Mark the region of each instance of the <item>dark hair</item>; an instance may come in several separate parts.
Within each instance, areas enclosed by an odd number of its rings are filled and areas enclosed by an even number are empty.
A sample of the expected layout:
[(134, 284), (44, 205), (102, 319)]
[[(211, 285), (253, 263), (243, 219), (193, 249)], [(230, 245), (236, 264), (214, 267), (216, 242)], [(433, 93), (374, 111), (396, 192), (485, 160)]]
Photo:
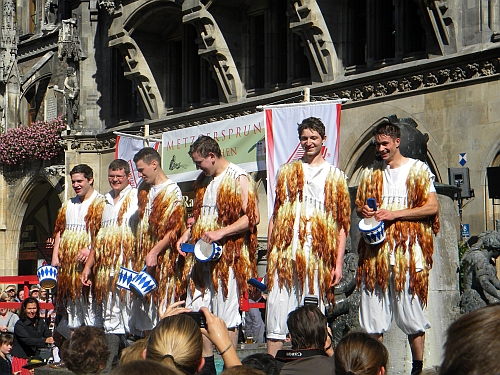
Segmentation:
[(202, 157), (206, 158), (209, 153), (213, 153), (216, 157), (220, 158), (222, 155), (220, 147), (218, 143), (212, 138), (208, 136), (204, 135), (200, 135), (195, 142), (191, 143), (188, 153), (190, 157), (196, 152), (200, 154)]
[(25, 311), (28, 304), (33, 303), (37, 304), (36, 305), (37, 310), (35, 315), (35, 319), (39, 319), (39, 314), (40, 310), (38, 301), (36, 298), (32, 297), (27, 297), (27, 298), (23, 300), (19, 313), (19, 319), (22, 321), (26, 321), (28, 318)]
[(61, 359), (65, 362), (68, 369), (77, 374), (97, 374), (106, 367), (107, 361), (110, 355), (105, 339), (105, 335), (103, 330), (92, 326), (81, 326), (75, 330), (71, 338), (62, 344), (60, 355)]
[(287, 323), (288, 329), (290, 333), (292, 346), (293, 349), (317, 349), (322, 350), (324, 349), (327, 333), (327, 319), (317, 306), (309, 305), (299, 307), (288, 314)]
[(110, 372), (110, 375), (145, 375), (143, 374), (152, 375), (183, 375), (183, 373), (174, 368), (165, 366), (161, 363), (151, 360), (145, 359), (147, 360), (141, 359), (143, 360), (136, 360), (125, 363), (119, 365)]
[(161, 158), (159, 153), (154, 149), (150, 147), (145, 147), (139, 151), (135, 154), (133, 159), (134, 163), (136, 163), (141, 160), (145, 163), (149, 165), (154, 161), (156, 161), (160, 166), (161, 164)]
[(321, 119), (314, 117), (310, 117), (305, 119), (299, 124), (298, 125), (298, 135), (300, 139), (300, 137), (305, 129), (309, 129), (318, 132), (318, 133), (323, 139), (325, 135), (325, 126), (321, 120)]
[(13, 344), (13, 335), (9, 333), (1, 333), (0, 336), (0, 345), (7, 344)]
[(235, 366), (227, 368), (222, 371), (221, 375), (266, 375), (263, 371), (243, 365), (237, 365), (239, 366)]
[(363, 332), (351, 332), (342, 338), (339, 342), (334, 352), (335, 364), (335, 371), (336, 375), (345, 375), (349, 373), (353, 373), (357, 375), (377, 375), (381, 367), (386, 368), (389, 354), (385, 346), (380, 342), (368, 334)]
[(376, 126), (375, 130), (373, 132), (373, 136), (382, 135), (390, 136), (393, 140), (398, 139), (396, 138), (401, 138), (401, 132), (400, 127), (394, 124), (392, 124), (388, 122), (384, 122)]
[(70, 176), (73, 176), (73, 174), (77, 174), (78, 173), (83, 174), (83, 175), (87, 180), (91, 180), (89, 179), (93, 178), (93, 171), (91, 167), (85, 164), (79, 164), (75, 166), (74, 166), (72, 170), (70, 172)]
[(440, 367), (439, 375), (471, 375), (473, 374), (490, 375), (498, 374), (498, 349), (500, 345), (500, 304), (496, 303), (476, 310), (462, 316), (450, 325), (447, 331), (447, 337), (444, 347), (443, 361)]
[(121, 170), (123, 169), (125, 174), (128, 176), (129, 173), (130, 175), (131, 169), (130, 171), (130, 166), (128, 162), (122, 159), (114, 159), (110, 164), (108, 168), (108, 170), (117, 171), (117, 170)]
[(248, 367), (263, 371), (267, 375), (279, 375), (279, 369), (275, 359), (273, 356), (267, 353), (257, 353), (248, 356), (241, 360), (242, 364)]

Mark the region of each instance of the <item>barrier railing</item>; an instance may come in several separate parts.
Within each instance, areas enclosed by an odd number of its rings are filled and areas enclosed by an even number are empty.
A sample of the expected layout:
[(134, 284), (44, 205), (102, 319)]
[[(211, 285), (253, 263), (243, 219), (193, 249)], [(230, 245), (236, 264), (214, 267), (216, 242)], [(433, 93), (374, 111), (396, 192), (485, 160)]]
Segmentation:
[[(29, 286), (39, 283), (38, 277), (34, 275), (26, 275), (22, 276), (0, 276), (0, 284), (14, 284), (18, 285), (22, 284), (24, 289), (24, 293), (26, 297), (29, 296)], [(20, 309), (22, 302), (0, 302), (0, 308), (13, 308)], [(40, 309), (54, 309), (54, 305), (50, 302), (39, 302)]]

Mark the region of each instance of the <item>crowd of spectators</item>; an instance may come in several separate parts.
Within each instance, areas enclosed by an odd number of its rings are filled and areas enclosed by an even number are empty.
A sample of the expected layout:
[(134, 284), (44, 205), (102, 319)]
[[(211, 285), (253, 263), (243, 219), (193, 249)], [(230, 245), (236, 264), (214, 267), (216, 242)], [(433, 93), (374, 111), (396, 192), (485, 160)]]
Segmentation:
[[(309, 305), (299, 307), (289, 314), (287, 322), (292, 349), (278, 351), (276, 358), (266, 353), (253, 354), (240, 361), (227, 331), (225, 322), (204, 308), (200, 310), (206, 321), (205, 327), (200, 328), (199, 323), (189, 315), (185, 314), (188, 310), (177, 303), (163, 311), (162, 318), (147, 338), (138, 339), (122, 351), (119, 362), (112, 367), (111, 375), (193, 375), (201, 372), (204, 364), (202, 353), (204, 335), (211, 341), (222, 357), (225, 368), (222, 374), (273, 375), (325, 374), (348, 375), (386, 375), (389, 362), (389, 352), (380, 341), (363, 332), (350, 332), (333, 348), (330, 328), (325, 317), (318, 307)], [(443, 363), (439, 366), (425, 369), (419, 374), (458, 375), (471, 375), (476, 374), (491, 375), (499, 373), (495, 354), (500, 343), (500, 303), (482, 308), (460, 317), (448, 329), (444, 346)], [(41, 317), (38, 300), (35, 296), (40, 297), (40, 290), (35, 287), (29, 297), (22, 301), (22, 306), (17, 313), (0, 307), (0, 374), (33, 375), (33, 365), (43, 349), (55, 343), (46, 321)], [(67, 368), (77, 374), (99, 374), (107, 365), (110, 355), (103, 330), (95, 327), (82, 326), (74, 331), (71, 337), (61, 345), (60, 354)], [(10, 284), (0, 296), (0, 302), (12, 301), (17, 297), (16, 288)]]

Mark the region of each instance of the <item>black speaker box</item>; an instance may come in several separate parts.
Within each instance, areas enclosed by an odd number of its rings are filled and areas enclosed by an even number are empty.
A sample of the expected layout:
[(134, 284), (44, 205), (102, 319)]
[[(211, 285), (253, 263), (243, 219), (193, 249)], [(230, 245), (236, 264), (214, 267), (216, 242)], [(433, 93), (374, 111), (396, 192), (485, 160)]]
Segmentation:
[(500, 166), (498, 167), (488, 167), (487, 170), (488, 187), (489, 197), (491, 199), (500, 199)]

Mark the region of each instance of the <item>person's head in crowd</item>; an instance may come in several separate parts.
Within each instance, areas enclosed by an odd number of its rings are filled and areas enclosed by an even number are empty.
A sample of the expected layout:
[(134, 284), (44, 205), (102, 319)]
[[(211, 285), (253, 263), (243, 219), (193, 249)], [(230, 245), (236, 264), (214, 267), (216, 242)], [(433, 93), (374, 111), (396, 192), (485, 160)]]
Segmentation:
[(41, 290), (40, 288), (39, 296), (39, 300), (44, 301), (46, 301), (47, 300), (48, 292), (47, 290), (42, 288)]
[(17, 293), (17, 298), (20, 299), (18, 300), (22, 302), (24, 299), (24, 289), (20, 289)]
[(16, 297), (16, 294), (17, 290), (15, 285), (8, 285), (5, 290), (5, 291), (11, 299)]
[(351, 332), (342, 338), (339, 342), (334, 352), (335, 364), (335, 375), (342, 375), (353, 374), (360, 375), (384, 375), (386, 372), (389, 354), (385, 346), (379, 341), (368, 334), (363, 332)]
[(165, 365), (156, 361), (145, 359), (147, 360), (142, 359), (140, 360), (135, 360), (124, 363), (119, 365), (113, 369), (110, 373), (110, 375), (183, 375), (183, 373), (176, 369)]
[(261, 370), (260, 370), (243, 365), (239, 365), (241, 366), (235, 366), (228, 368), (224, 369), (224, 371), (222, 371), (221, 375), (267, 375)]
[(129, 346), (122, 350), (120, 358), (120, 364), (122, 364), (137, 360), (143, 359), (143, 353), (146, 348), (147, 339), (145, 337), (134, 342)]
[(257, 353), (248, 356), (241, 360), (242, 364), (248, 367), (256, 369), (262, 371), (267, 375), (279, 375), (282, 364), (278, 364), (274, 357), (267, 353)]
[(446, 336), (443, 359), (439, 373), (441, 375), (493, 375), (499, 373), (499, 368), (498, 355), (500, 344), (500, 304), (496, 303), (476, 310), (462, 316), (449, 326)]
[(38, 319), (39, 317), (39, 310), (40, 312), (38, 301), (36, 298), (32, 297), (27, 297), (29, 298), (24, 299), (19, 312), (19, 318), (21, 321), (25, 321), (28, 319), (33, 321)]
[[(9, 295), (5, 292), (4, 292), (0, 294), (0, 302), (8, 302), (11, 300)], [(0, 307), (0, 314), (1, 316), (5, 316), (7, 314), (8, 310), (7, 308)]]
[(5, 359), (8, 354), (10, 354), (13, 344), (13, 335), (8, 333), (1, 333), (0, 336), (0, 355)]
[(75, 330), (71, 338), (63, 343), (60, 352), (60, 356), (69, 370), (77, 374), (99, 374), (105, 368), (110, 354), (105, 339), (104, 331), (98, 328), (90, 326), (81, 326)]
[(327, 337), (327, 320), (325, 316), (317, 306), (311, 305), (303, 305), (288, 314), (287, 324), (291, 339), (292, 347), (294, 349), (311, 349), (324, 350)]
[(150, 359), (164, 364), (170, 367), (175, 368), (187, 375), (191, 375), (202, 370), (204, 363), (202, 356), (203, 341), (199, 326), (191, 317), (182, 314), (167, 317), (161, 320), (151, 332), (146, 345), (146, 359)]
[(40, 286), (38, 285), (32, 285), (30, 288), (30, 297), (36, 298), (37, 299), (39, 298)]

